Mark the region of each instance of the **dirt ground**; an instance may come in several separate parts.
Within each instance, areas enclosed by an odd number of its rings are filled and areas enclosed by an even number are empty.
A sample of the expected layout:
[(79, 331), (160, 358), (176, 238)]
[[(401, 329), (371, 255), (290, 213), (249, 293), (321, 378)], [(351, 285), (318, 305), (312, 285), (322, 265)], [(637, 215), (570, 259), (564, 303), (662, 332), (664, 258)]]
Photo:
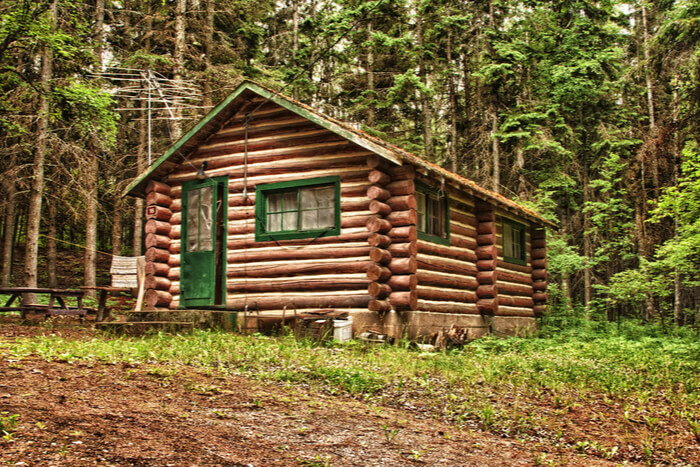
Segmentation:
[[(6, 416), (19, 413), (18, 424), (8, 440), (0, 438), (0, 462), (7, 465), (50, 466), (380, 466), (426, 465), (435, 466), (596, 465), (620, 465), (594, 457), (585, 457), (571, 448), (524, 442), (474, 430), (462, 430), (415, 411), (376, 405), (341, 396), (310, 394), (304, 387), (262, 382), (238, 376), (224, 376), (185, 366), (165, 366), (160, 364), (110, 365), (81, 362), (48, 362), (35, 357), (19, 361), (0, 355), (0, 411)], [(6, 341), (47, 332), (78, 338), (89, 338), (94, 331), (72, 328), (46, 330), (38, 326), (24, 326), (5, 321), (0, 323), (0, 339)]]

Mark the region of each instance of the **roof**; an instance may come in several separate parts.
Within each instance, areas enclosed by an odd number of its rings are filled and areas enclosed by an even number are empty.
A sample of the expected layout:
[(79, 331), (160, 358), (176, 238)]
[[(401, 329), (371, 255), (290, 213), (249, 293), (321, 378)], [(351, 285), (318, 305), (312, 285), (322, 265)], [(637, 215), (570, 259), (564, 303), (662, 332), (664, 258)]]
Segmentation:
[(398, 165), (407, 163), (426, 170), (430, 174), (438, 176), (450, 181), (471, 194), (507, 210), (515, 212), (531, 220), (556, 228), (556, 224), (544, 218), (532, 210), (491, 190), (484, 188), (473, 181), (425, 160), (392, 144), (319, 112), (308, 106), (252, 81), (244, 81), (239, 87), (215, 107), (172, 146), (147, 169), (134, 179), (125, 190), (125, 195), (144, 196), (145, 186), (149, 179), (166, 175), (210, 136), (221, 128), (224, 123), (239, 110), (231, 104), (240, 96), (255, 94), (277, 104), (366, 149)]

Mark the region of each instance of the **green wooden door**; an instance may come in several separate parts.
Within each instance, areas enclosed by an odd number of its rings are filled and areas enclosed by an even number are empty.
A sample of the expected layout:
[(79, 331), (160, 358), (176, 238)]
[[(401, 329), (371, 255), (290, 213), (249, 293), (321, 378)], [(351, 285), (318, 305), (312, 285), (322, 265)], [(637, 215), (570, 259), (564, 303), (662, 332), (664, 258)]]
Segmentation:
[(186, 308), (197, 307), (207, 307), (221, 305), (225, 298), (223, 293), (225, 276), (223, 272), (224, 256), (224, 219), (226, 199), (225, 182), (215, 179), (189, 181), (183, 185), (182, 199), (181, 258), (181, 275), (180, 280), (181, 306)]

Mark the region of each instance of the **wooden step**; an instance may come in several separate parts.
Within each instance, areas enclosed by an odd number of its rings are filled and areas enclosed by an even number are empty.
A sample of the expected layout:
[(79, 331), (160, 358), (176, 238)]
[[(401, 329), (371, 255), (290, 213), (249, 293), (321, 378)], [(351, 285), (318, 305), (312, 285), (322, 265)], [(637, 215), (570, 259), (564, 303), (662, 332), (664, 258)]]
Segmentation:
[(149, 332), (156, 331), (175, 333), (192, 333), (195, 324), (191, 321), (115, 321), (113, 322), (102, 322), (94, 324), (96, 328), (117, 334), (132, 335), (141, 335)]

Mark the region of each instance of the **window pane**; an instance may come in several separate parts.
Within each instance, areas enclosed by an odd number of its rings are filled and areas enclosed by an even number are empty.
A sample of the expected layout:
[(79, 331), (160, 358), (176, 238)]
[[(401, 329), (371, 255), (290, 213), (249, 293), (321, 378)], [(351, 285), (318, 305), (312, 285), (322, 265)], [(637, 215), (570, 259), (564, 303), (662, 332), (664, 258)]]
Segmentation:
[(416, 192), (417, 212), (418, 218), (418, 222), (417, 229), (422, 232), (427, 232), (426, 208), (425, 204), (426, 204), (425, 199), (426, 197), (424, 193)]
[(511, 225), (504, 222), (503, 225), (503, 253), (504, 257), (513, 257), (512, 229)]
[[(298, 209), (297, 202), (297, 189), (292, 191), (283, 193), (283, 211), (295, 211)], [(289, 230), (286, 225), (285, 226), (285, 230)]]
[(318, 228), (329, 228), (334, 227), (335, 223), (335, 209), (332, 207), (327, 208), (319, 209), (318, 214)]
[(319, 228), (319, 222), (318, 211), (314, 210), (305, 210), (307, 211), (302, 211), (301, 230), (311, 230)]
[(267, 196), (267, 213), (280, 212), (282, 209), (282, 193), (272, 193)]
[(200, 241), (199, 250), (213, 250), (213, 238), (212, 234), (213, 218), (212, 214), (213, 210), (213, 186), (208, 186), (200, 189)]
[(282, 230), (281, 226), (282, 216), (281, 214), (269, 214), (267, 220), (267, 232), (273, 232)]
[(292, 211), (290, 212), (284, 212), (283, 215), (282, 230), (288, 231), (291, 230), (298, 230), (297, 219), (298, 219), (298, 215), (297, 211)]
[(187, 193), (187, 251), (197, 251), (199, 226), (198, 220), (199, 204), (199, 190), (192, 190)]

